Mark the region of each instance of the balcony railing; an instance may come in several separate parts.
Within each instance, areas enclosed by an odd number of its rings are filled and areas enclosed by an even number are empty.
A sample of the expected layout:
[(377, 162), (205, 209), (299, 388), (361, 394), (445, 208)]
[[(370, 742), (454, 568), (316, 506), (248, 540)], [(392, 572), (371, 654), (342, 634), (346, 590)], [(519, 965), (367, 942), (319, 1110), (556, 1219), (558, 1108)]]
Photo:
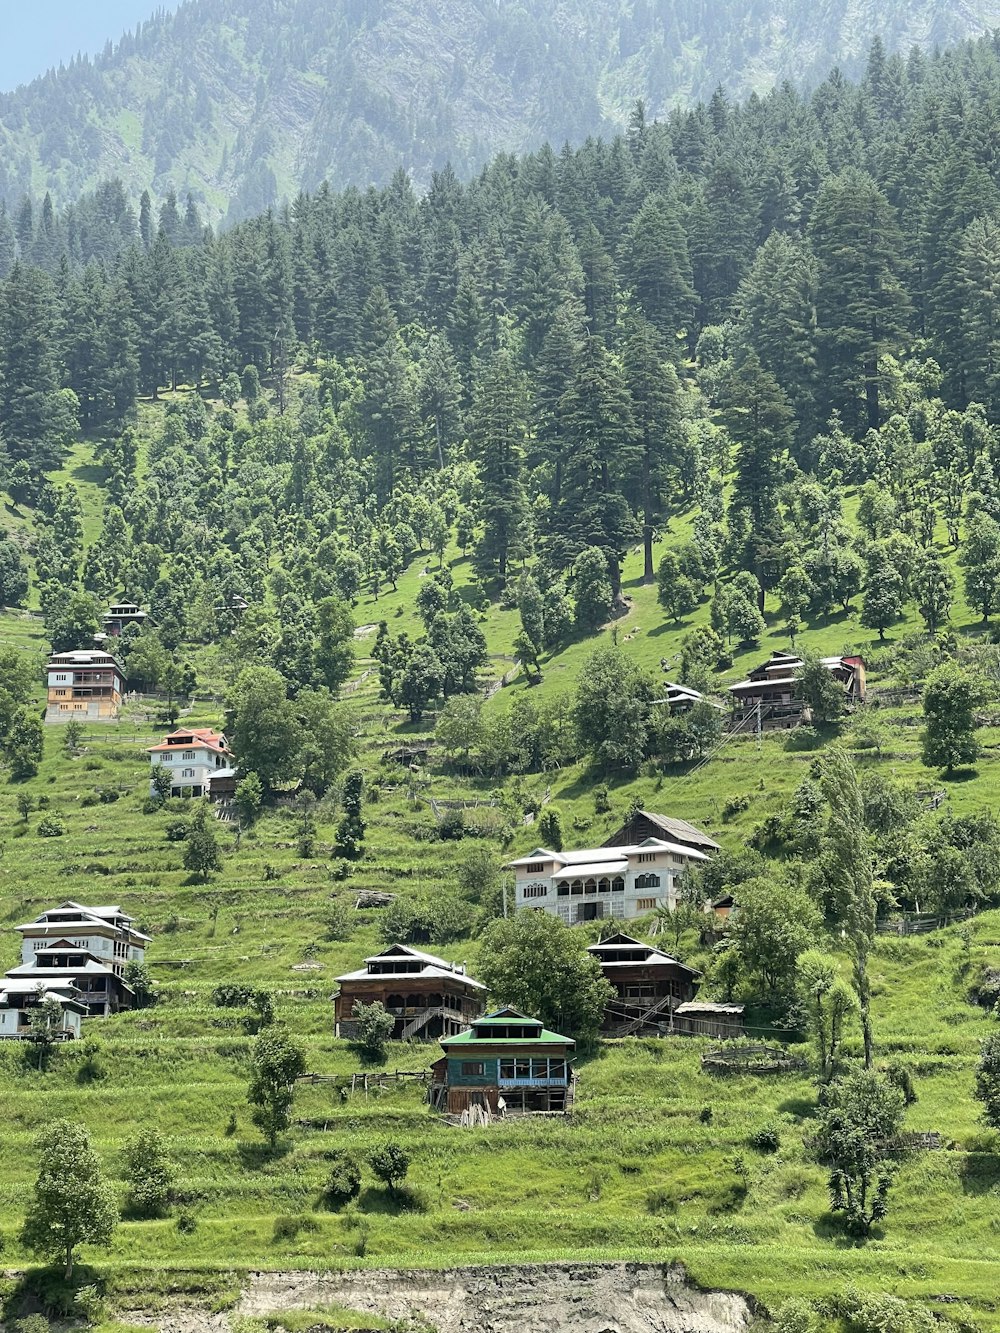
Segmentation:
[(502, 1088), (506, 1087), (563, 1088), (568, 1086), (568, 1079), (565, 1075), (561, 1077), (516, 1077), (512, 1078), (500, 1077), (497, 1085)]

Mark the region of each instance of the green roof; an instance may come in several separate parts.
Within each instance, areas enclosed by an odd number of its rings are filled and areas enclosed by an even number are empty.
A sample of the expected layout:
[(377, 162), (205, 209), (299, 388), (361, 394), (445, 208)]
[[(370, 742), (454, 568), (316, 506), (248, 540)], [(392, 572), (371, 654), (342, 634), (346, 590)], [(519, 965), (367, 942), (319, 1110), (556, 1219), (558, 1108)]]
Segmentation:
[(440, 1040), (442, 1048), (457, 1045), (465, 1046), (474, 1044), (493, 1045), (524, 1045), (529, 1043), (533, 1046), (544, 1044), (559, 1044), (575, 1046), (574, 1040), (543, 1028), (535, 1035), (516, 1038), (496, 1038), (477, 1034), (471, 1030)]

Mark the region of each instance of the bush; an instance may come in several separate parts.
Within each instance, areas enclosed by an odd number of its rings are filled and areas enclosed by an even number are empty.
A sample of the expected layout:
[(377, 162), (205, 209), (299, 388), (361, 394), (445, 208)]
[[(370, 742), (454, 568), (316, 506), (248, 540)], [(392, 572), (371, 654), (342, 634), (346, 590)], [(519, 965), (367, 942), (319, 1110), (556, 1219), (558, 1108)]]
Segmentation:
[(186, 840), (189, 830), (189, 821), (186, 819), (174, 819), (167, 822), (165, 828), (165, 836), (168, 841), (173, 842), (178, 842)]
[(911, 1071), (908, 1067), (899, 1061), (893, 1061), (886, 1066), (884, 1071), (890, 1083), (902, 1092), (905, 1105), (909, 1106), (914, 1104), (918, 1100)]
[(283, 1215), (275, 1218), (272, 1238), (274, 1242), (287, 1241), (294, 1241), (302, 1231), (311, 1232), (318, 1230), (318, 1223), (311, 1217), (302, 1215), (294, 1216)]
[(85, 808), (96, 806), (99, 802), (98, 794), (92, 791), (82, 794), (79, 799), (81, 806)]
[(193, 1234), (197, 1228), (197, 1219), (194, 1213), (188, 1210), (183, 1210), (178, 1215), (176, 1221), (176, 1228), (179, 1233), (187, 1235)]
[(42, 819), (37, 826), (37, 834), (42, 837), (59, 837), (65, 834), (65, 827), (62, 821), (56, 816), (49, 815)]
[(746, 811), (749, 807), (751, 803), (750, 797), (745, 794), (730, 796), (722, 807), (722, 817), (724, 821), (728, 821), (740, 813)]
[(438, 827), (438, 837), (443, 841), (461, 840), (465, 835), (465, 826), (464, 811), (460, 809), (445, 811)]
[(775, 1333), (817, 1333), (820, 1321), (817, 1312), (807, 1300), (800, 1298), (790, 1298), (782, 1303), (776, 1313), (774, 1320)]
[(750, 1147), (761, 1153), (776, 1153), (780, 1147), (780, 1134), (776, 1127), (768, 1125), (761, 1128), (749, 1136), (747, 1142)]
[(323, 1188), (323, 1196), (326, 1206), (330, 1208), (339, 1208), (357, 1196), (360, 1192), (362, 1176), (360, 1166), (356, 1158), (348, 1152), (337, 1152), (333, 1158), (331, 1168)]
[(120, 798), (121, 793), (115, 788), (104, 787), (97, 792), (99, 802), (105, 804), (111, 804), (117, 802)]

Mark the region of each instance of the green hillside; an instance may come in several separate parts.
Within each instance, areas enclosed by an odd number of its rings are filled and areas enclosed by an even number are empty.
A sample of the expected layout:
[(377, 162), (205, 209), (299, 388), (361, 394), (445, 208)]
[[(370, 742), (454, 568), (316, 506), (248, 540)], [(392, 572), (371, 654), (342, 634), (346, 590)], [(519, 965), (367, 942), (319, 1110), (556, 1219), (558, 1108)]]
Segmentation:
[[(869, 1244), (847, 1246), (827, 1209), (824, 1172), (807, 1150), (816, 1089), (806, 1074), (719, 1077), (700, 1069), (703, 1040), (679, 1038), (609, 1042), (583, 1060), (573, 1120), (499, 1124), (487, 1130), (450, 1129), (425, 1105), (417, 1082), (340, 1095), (333, 1083), (304, 1083), (296, 1095), (293, 1129), (271, 1157), (250, 1123), (245, 1097), (250, 1042), (241, 1013), (213, 1006), (212, 990), (225, 981), (264, 987), (276, 995), (277, 1021), (304, 1044), (311, 1073), (342, 1077), (366, 1068), (353, 1048), (332, 1038), (332, 980), (378, 946), (379, 911), (352, 912), (357, 890), (378, 887), (426, 906), (455, 895), (456, 868), (474, 847), (486, 846), (498, 862), (533, 845), (535, 834), (523, 827), (504, 846), (493, 836), (438, 842), (428, 798), (482, 798), (496, 783), (462, 776), (437, 756), (417, 775), (380, 757), (399, 740), (428, 732), (380, 700), (375, 675), (346, 696), (368, 784), (366, 852), (342, 880), (332, 876), (336, 797), (323, 798), (314, 853), (299, 856), (294, 807), (269, 812), (237, 848), (224, 828), (225, 866), (209, 885), (192, 884), (165, 832), (171, 812), (145, 813), (147, 744), (163, 730), (155, 703), (130, 708), (118, 725), (88, 728), (77, 755), (64, 754), (60, 728), (46, 730), (44, 761), (26, 789), (65, 825), (63, 837), (39, 837), (40, 810), (22, 819), (14, 804), (23, 784), (0, 788), (4, 837), (0, 862), (0, 965), (17, 961), (12, 926), (64, 898), (121, 902), (154, 937), (148, 956), (160, 998), (157, 1007), (91, 1023), (86, 1042), (58, 1050), (47, 1073), (33, 1069), (34, 1050), (0, 1046), (5, 1117), (0, 1139), (0, 1227), (8, 1267), (26, 1261), (16, 1235), (34, 1172), (34, 1136), (56, 1115), (85, 1122), (112, 1178), (128, 1135), (149, 1123), (165, 1134), (178, 1169), (177, 1202), (163, 1221), (122, 1223), (110, 1254), (83, 1251), (116, 1302), (184, 1289), (225, 1306), (246, 1270), (364, 1263), (430, 1265), (564, 1257), (680, 1258), (704, 1285), (750, 1291), (772, 1310), (791, 1294), (830, 1299), (847, 1284), (932, 1303), (946, 1293), (949, 1317), (997, 1329), (995, 1258), (996, 1139), (981, 1126), (971, 1087), (978, 1048), (995, 1021), (966, 1001), (966, 988), (1000, 943), (1000, 913), (981, 912), (967, 936), (956, 926), (914, 939), (881, 938), (872, 968), (878, 1058), (899, 1060), (913, 1074), (919, 1099), (907, 1112), (906, 1129), (940, 1133), (940, 1150), (913, 1153), (901, 1168), (884, 1228)], [(667, 768), (636, 778), (607, 774), (610, 810), (595, 813), (595, 776), (583, 763), (518, 779), (526, 794), (549, 799), (576, 844), (598, 843), (634, 803), (691, 819), (734, 850), (762, 819), (781, 810), (816, 756), (783, 735), (734, 742), (697, 773)], [(319, 1206), (330, 1152), (365, 1146), (384, 1133), (412, 1151), (411, 1196), (396, 1204), (368, 1176), (360, 1200), (337, 1213)], [(624, 568), (633, 609), (616, 626), (624, 650), (653, 669), (707, 609), (676, 628), (666, 623), (632, 556)], [(858, 764), (916, 788), (938, 785), (919, 760), (918, 708), (876, 708), (887, 726), (881, 756), (855, 749)], [(883, 650), (850, 614), (801, 635), (817, 650), (881, 651), (874, 688), (892, 680), (915, 628), (912, 619), (891, 630)], [(382, 618), (417, 631), (413, 605), (427, 559), (415, 558), (392, 593), (359, 598), (354, 617), (360, 627)], [(947, 809), (959, 813), (993, 807), (999, 732), (987, 728), (982, 759), (968, 780), (947, 785)], [(200, 685), (184, 720), (217, 725), (225, 679), (215, 648), (197, 650)], [(544, 659), (542, 693), (574, 685), (597, 635)], [(99, 497), (86, 447), (67, 464), (92, 530)], [(2, 641), (36, 653), (43, 645), (37, 620), (8, 614), (0, 623)], [(492, 609), (483, 622), (491, 652), (510, 655), (514, 614)], [(436, 1044), (392, 1047), (385, 1071), (427, 1069)], [(770, 627), (759, 647), (740, 653), (729, 676), (784, 641), (769, 605)], [(476, 969), (476, 935), (429, 946)], [(348, 913), (350, 938), (330, 940), (326, 925), (333, 902)], [(708, 967), (710, 956), (689, 930), (678, 944), (683, 957)], [(748, 1142), (764, 1126), (780, 1134), (777, 1154), (762, 1154)], [(526, 687), (520, 678), (490, 701), (486, 711), (505, 709)], [(369, 667), (370, 634), (356, 641), (355, 680)], [(959, 636), (976, 632), (975, 617), (959, 606), (953, 618)], [(457, 549), (446, 553), (460, 589), (468, 571)], [(747, 795), (747, 809), (723, 814), (732, 796)], [(110, 805), (95, 798), (109, 789), (121, 795)]]

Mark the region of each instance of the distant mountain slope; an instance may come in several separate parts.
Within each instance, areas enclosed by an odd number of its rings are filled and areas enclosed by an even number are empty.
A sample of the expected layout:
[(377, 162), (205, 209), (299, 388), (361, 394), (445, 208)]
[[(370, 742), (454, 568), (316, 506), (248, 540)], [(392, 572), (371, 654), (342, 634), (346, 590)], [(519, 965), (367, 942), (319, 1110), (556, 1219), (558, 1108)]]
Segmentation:
[(622, 126), (635, 99), (644, 97), (652, 114), (711, 93), (720, 82), (734, 95), (764, 90), (778, 80), (817, 81), (836, 62), (855, 73), (876, 35), (893, 51), (942, 44), (1000, 25), (1000, 0), (642, 0), (227, 0), (188, 0), (173, 16), (161, 13), (93, 61), (81, 60), (0, 98), (0, 199), (50, 191), (58, 204), (103, 179), (119, 176), (129, 190), (190, 191), (215, 216), (241, 217), (329, 178), (335, 185), (384, 183), (401, 164), (421, 183), (448, 160), (465, 175), (498, 153), (582, 138)]

